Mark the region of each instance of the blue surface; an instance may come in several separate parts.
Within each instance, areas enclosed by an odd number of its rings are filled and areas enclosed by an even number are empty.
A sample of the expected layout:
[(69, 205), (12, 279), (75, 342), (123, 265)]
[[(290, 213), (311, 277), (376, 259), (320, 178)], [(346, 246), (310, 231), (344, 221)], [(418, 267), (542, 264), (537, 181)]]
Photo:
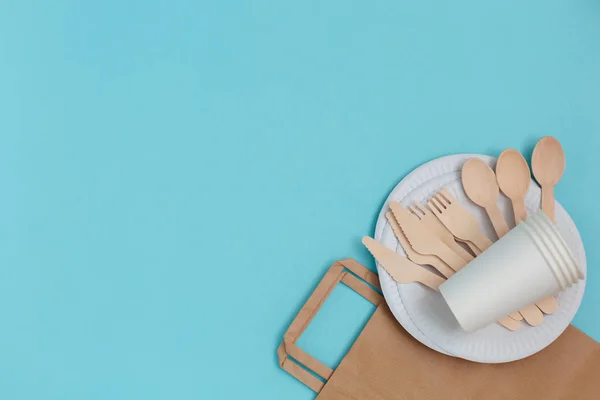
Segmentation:
[[(275, 351), (289, 322), (332, 261), (351, 256), (373, 268), (375, 264), (361, 246), (359, 237), (373, 233), (376, 215), (391, 188), (414, 167), (442, 155), (469, 152), (497, 155), (504, 148), (515, 147), (529, 154), (538, 137), (555, 134), (563, 143), (569, 164), (556, 194), (578, 225), (587, 249), (589, 274), (587, 292), (574, 324), (600, 341), (599, 217), (598, 154), (600, 147), (600, 2), (589, 0), (408, 2), (283, 1), (17, 1), (0, 4), (0, 399), (112, 399), (313, 399), (312, 393), (277, 367)], [(302, 346), (334, 367), (372, 312), (370, 304), (340, 287), (301, 341)]]

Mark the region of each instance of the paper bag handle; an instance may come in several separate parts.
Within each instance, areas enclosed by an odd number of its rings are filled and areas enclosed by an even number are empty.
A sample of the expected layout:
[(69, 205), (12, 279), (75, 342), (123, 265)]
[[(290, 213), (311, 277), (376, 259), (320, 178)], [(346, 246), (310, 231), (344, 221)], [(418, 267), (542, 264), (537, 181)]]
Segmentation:
[(377, 275), (353, 259), (344, 259), (336, 262), (332, 265), (295, 318), (284, 335), (284, 339), (277, 351), (280, 365), (283, 369), (317, 393), (321, 391), (325, 384), (322, 380), (318, 379), (315, 374), (326, 381), (330, 378), (334, 371), (323, 363), (310, 355), (297, 346), (296, 342), (316, 315), (337, 284), (342, 282), (376, 306), (383, 301), (382, 295), (372, 288), (380, 289), (379, 281)]

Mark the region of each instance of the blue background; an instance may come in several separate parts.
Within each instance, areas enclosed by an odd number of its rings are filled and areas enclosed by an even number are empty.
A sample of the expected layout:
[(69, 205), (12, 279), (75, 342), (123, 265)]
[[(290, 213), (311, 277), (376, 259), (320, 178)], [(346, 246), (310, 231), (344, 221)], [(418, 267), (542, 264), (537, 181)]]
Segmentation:
[[(586, 296), (573, 324), (600, 341), (600, 279), (596, 266), (600, 262), (597, 164), (600, 145), (600, 3), (594, 0), (416, 1), (157, 1), (17, 1), (0, 3), (0, 399), (312, 399), (313, 393), (278, 368), (275, 351), (289, 322), (333, 260), (352, 256), (373, 269), (373, 261), (360, 245), (360, 236), (372, 234), (377, 213), (390, 190), (408, 171), (429, 160), (446, 154), (471, 152), (495, 155), (512, 146), (528, 154), (541, 135), (556, 135), (564, 145), (568, 167), (556, 195), (578, 225), (587, 249), (589, 274)], [(340, 286), (299, 344), (334, 367), (372, 312), (372, 305)]]

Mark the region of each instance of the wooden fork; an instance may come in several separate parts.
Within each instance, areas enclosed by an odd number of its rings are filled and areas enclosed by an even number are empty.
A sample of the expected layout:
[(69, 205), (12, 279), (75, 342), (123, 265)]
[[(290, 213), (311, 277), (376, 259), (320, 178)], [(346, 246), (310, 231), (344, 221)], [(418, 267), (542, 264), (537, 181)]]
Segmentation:
[(441, 222), (432, 212), (418, 202), (414, 202), (414, 206), (409, 206), (409, 208), (432, 233), (437, 236), (449, 247), (467, 261), (471, 261), (474, 257), (456, 242), (454, 236)]
[(437, 256), (431, 255), (423, 255), (414, 250), (408, 241), (404, 233), (398, 224), (391, 211), (387, 211), (386, 216), (387, 220), (406, 254), (408, 259), (417, 264), (425, 265), (429, 265), (433, 267), (448, 279), (452, 275), (456, 272)]
[(446, 190), (443, 189), (433, 196), (428, 202), (429, 208), (449, 231), (458, 239), (474, 245), (482, 252), (492, 245), (492, 241), (481, 232), (476, 218), (472, 215)]
[(432, 234), (426, 226), (422, 225), (420, 220), (408, 209), (398, 202), (391, 201), (389, 205), (394, 217), (411, 246), (414, 250), (422, 254), (435, 255), (441, 259), (455, 271), (459, 270), (465, 266), (467, 262), (449, 247), (438, 237)]

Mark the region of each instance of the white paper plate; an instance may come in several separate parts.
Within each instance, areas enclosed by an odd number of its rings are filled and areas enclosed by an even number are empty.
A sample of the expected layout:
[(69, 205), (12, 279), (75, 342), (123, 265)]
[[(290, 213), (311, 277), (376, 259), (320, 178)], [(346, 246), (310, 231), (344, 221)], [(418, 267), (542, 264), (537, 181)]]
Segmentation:
[[(552, 343), (568, 326), (578, 310), (585, 288), (585, 280), (558, 295), (559, 310), (551, 315), (546, 315), (543, 324), (537, 327), (532, 327), (523, 322), (520, 331), (512, 332), (495, 323), (473, 333), (464, 333), (439, 294), (417, 283), (397, 284), (378, 263), (377, 267), (384, 296), (394, 316), (409, 333), (428, 347), (445, 354), (483, 363), (498, 363), (518, 360), (536, 353)], [(471, 202), (464, 193), (460, 179), (460, 169), (468, 158), (479, 157), (495, 169), (496, 159), (488, 156), (463, 154), (444, 157), (429, 162), (414, 170), (397, 185), (388, 197), (378, 219), (375, 232), (375, 239), (398, 253), (405, 255), (385, 217), (391, 200), (407, 205), (415, 201), (424, 202), (444, 186), (477, 218), (484, 233), (493, 240), (497, 238), (485, 211)], [(586, 259), (582, 242), (575, 225), (565, 210), (557, 202), (555, 213), (556, 225), (582, 269), (586, 273)], [(525, 199), (528, 214), (540, 208), (541, 189), (533, 182)], [(510, 200), (502, 196), (498, 204), (510, 226), (515, 226)]]

